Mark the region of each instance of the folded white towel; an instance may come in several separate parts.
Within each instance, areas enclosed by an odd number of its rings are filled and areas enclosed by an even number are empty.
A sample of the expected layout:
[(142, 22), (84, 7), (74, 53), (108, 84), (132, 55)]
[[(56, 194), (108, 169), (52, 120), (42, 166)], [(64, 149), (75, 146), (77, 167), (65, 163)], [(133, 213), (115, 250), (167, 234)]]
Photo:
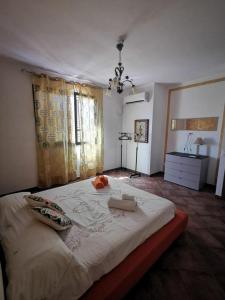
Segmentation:
[(127, 194), (123, 193), (125, 194), (122, 194), (122, 200), (126, 200), (135, 201), (135, 197), (131, 195)]
[(111, 208), (115, 208), (128, 211), (136, 211), (137, 207), (137, 203), (136, 201), (132, 201), (122, 200), (114, 197), (110, 197), (109, 201), (108, 202), (108, 207)]

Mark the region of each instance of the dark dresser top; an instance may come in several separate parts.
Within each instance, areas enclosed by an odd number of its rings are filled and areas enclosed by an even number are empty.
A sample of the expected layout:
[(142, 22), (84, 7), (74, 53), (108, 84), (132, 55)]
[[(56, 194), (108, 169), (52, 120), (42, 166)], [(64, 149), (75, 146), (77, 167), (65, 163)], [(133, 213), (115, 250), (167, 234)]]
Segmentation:
[(174, 156), (184, 157), (196, 159), (202, 159), (209, 158), (208, 156), (202, 155), (198, 155), (186, 153), (178, 152), (170, 152), (165, 154), (175, 155)]

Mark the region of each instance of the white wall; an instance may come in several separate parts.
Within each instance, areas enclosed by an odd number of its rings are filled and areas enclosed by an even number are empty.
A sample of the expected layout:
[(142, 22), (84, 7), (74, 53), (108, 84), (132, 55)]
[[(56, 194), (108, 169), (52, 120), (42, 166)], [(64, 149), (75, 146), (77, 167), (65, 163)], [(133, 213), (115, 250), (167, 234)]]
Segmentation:
[[(131, 132), (133, 137), (134, 130), (134, 121), (138, 119), (149, 119), (149, 143), (139, 143), (138, 156), (137, 171), (150, 175), (164, 170), (163, 169), (164, 145), (165, 137), (166, 120), (167, 102), (167, 89), (166, 85), (157, 83), (139, 87), (137, 92), (141, 92), (145, 91), (150, 93), (150, 102), (144, 102), (128, 104), (124, 104), (123, 109), (123, 131)], [(132, 141), (123, 142), (124, 148), (123, 155), (124, 157), (123, 166), (134, 171), (135, 166), (136, 144), (133, 139)]]
[(223, 189), (223, 185), (225, 174), (225, 132), (223, 133), (222, 142), (222, 146), (220, 158), (218, 172), (217, 180), (216, 185), (216, 195), (221, 196), (222, 196)]
[(155, 83), (154, 88), (154, 93), (153, 98), (154, 96), (153, 109), (152, 127), (151, 148), (151, 153), (150, 170), (150, 174), (153, 174), (163, 170), (164, 166), (164, 151), (165, 137), (166, 123), (166, 119), (168, 99), (168, 90), (167, 86), (163, 84)]
[[(143, 102), (128, 104), (123, 104), (123, 126), (122, 124), (123, 131), (128, 132), (132, 134), (132, 141), (123, 141), (123, 150), (124, 148), (123, 155), (123, 166), (134, 171), (135, 167), (136, 144), (134, 141), (134, 121), (138, 119), (149, 119), (149, 143), (139, 143), (138, 154), (137, 171), (147, 174), (150, 174), (150, 166), (151, 148), (150, 144), (151, 140), (151, 126), (153, 110), (153, 99), (151, 96), (151, 100), (148, 102)], [(140, 87), (140, 91), (147, 91), (152, 95), (153, 93), (154, 86), (152, 85), (148, 87)]]
[[(208, 117), (219, 117), (218, 127), (217, 131), (193, 131), (194, 135), (193, 139), (200, 137), (204, 138), (208, 145), (200, 146), (200, 154), (209, 155), (210, 159), (207, 182), (214, 185), (216, 180), (216, 175), (218, 151), (218, 147), (222, 123), (223, 113), (225, 101), (225, 81), (211, 84), (175, 91), (172, 92), (171, 96), (170, 119), (170, 125), (171, 123), (171, 119), (176, 118), (185, 118)], [(167, 151), (175, 151), (184, 152), (184, 147), (188, 131), (172, 131), (168, 130), (168, 144)], [(196, 146), (193, 144), (191, 153), (196, 153)]]
[(32, 90), (32, 86), (31, 79), (29, 75), (21, 72), (21, 65), (12, 61), (0, 58), (0, 142), (0, 194), (7, 193), (35, 186), (37, 185), (37, 170), (36, 159), (35, 136), (35, 129), (33, 113)]
[(108, 170), (120, 167), (120, 144), (118, 138), (122, 128), (122, 110), (123, 100), (121, 96), (116, 93), (113, 93), (112, 96), (108, 96), (104, 95), (103, 100), (103, 106), (104, 128), (104, 170)]

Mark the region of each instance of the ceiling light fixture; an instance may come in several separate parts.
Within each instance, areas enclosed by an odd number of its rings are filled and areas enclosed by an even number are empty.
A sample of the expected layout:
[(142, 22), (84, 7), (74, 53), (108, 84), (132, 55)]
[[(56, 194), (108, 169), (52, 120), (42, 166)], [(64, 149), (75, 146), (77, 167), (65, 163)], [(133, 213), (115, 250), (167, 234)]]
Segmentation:
[(124, 44), (124, 40), (120, 40), (116, 46), (119, 52), (119, 60), (118, 65), (115, 69), (115, 76), (112, 80), (112, 78), (109, 79), (108, 92), (109, 93), (111, 93), (112, 89), (115, 89), (120, 95), (123, 91), (124, 85), (127, 83), (131, 85), (133, 93), (134, 93), (134, 89), (135, 85), (133, 84), (133, 80), (128, 77), (130, 76), (125, 76), (125, 78), (122, 78), (122, 75), (124, 71), (124, 67), (121, 60), (121, 54)]

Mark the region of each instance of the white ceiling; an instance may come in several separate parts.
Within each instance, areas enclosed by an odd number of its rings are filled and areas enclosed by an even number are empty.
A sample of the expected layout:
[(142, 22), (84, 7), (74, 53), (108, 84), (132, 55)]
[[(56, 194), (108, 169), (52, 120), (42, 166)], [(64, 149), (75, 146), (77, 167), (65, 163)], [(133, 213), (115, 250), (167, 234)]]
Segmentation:
[(114, 68), (118, 61), (118, 53), (115, 47), (119, 35), (127, 34), (123, 55), (123, 62), (125, 66), (125, 73), (133, 77), (136, 84), (144, 84), (148, 82), (158, 82), (175, 83), (189, 81), (202, 77), (225, 72), (225, 0), (219, 0), (76, 0), (0, 0), (0, 55), (10, 57), (37, 66), (76, 76), (81, 79), (87, 79), (96, 83), (106, 84), (109, 77), (113, 76)]

